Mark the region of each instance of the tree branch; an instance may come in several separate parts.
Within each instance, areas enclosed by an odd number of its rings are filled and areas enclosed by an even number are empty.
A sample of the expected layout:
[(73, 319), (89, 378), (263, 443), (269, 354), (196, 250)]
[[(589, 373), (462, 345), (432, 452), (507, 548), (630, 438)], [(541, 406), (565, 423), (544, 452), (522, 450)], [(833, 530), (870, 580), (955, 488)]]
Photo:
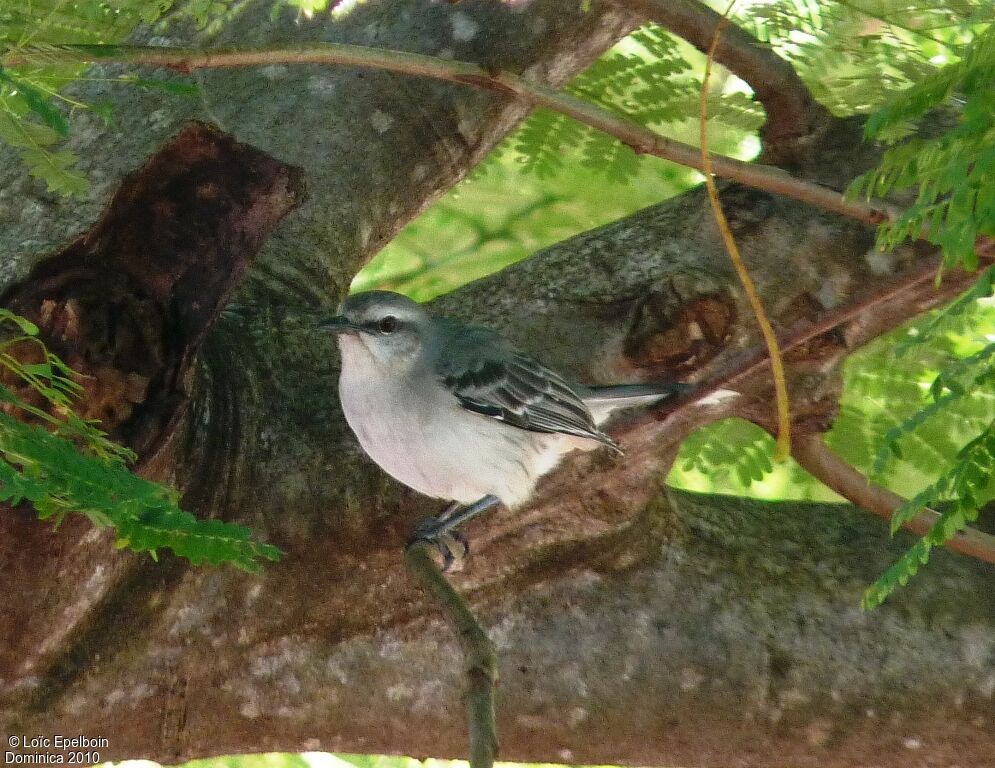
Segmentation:
[[(123, 63), (144, 66), (161, 66), (185, 73), (200, 69), (247, 67), (277, 64), (328, 64), (365, 67), (424, 77), (488, 89), (520, 98), (535, 107), (542, 107), (561, 113), (615, 137), (638, 153), (651, 155), (701, 171), (705, 170), (700, 150), (694, 146), (666, 138), (619, 114), (507, 71), (491, 71), (480, 65), (393, 50), (334, 43), (323, 43), (297, 47), (291, 46), (207, 50), (142, 46), (69, 45), (39, 48), (27, 46), (5, 53), (0, 59), (0, 64), (6, 67), (28, 64), (77, 63)], [(778, 168), (712, 154), (712, 171), (718, 176), (775, 194), (782, 195), (870, 225), (897, 218), (899, 210), (885, 202), (847, 201), (840, 192), (815, 183), (797, 178)]]
[[(765, 147), (789, 141), (809, 134), (816, 120), (829, 114), (812, 97), (808, 88), (790, 64), (738, 26), (731, 24), (723, 31), (714, 59), (748, 84), (764, 107), (767, 119), (762, 131)], [(696, 0), (613, 0), (619, 5), (659, 24), (690, 43), (703, 53), (707, 53), (721, 19), (722, 15)]]
[[(859, 471), (832, 451), (825, 443), (821, 435), (810, 434), (797, 437), (792, 446), (792, 457), (814, 477), (859, 508), (889, 521), (893, 514), (906, 500), (886, 489), (871, 482)], [(943, 545), (961, 553), (995, 565), (995, 537), (973, 528), (968, 528), (957, 533)], [(926, 511), (905, 523), (902, 527), (920, 536), (927, 534), (939, 518), (939, 514), (933, 511)]]
[[(939, 289), (934, 286), (936, 272), (939, 267), (938, 260), (931, 259), (922, 263), (896, 281), (856, 301), (839, 307), (814, 320), (810, 319), (779, 338), (778, 345), (784, 354), (800, 349), (819, 338), (838, 332), (847, 337), (848, 346), (856, 349), (908, 319), (907, 313), (891, 311), (895, 307), (914, 305), (924, 312), (950, 300), (974, 282), (974, 275), (961, 271), (949, 273)], [(693, 406), (710, 395), (732, 387), (744, 387), (752, 378), (769, 368), (770, 359), (766, 348), (753, 347), (726, 364), (716, 375), (709, 376), (704, 384), (695, 390), (689, 399), (668, 399), (658, 408), (648, 409), (635, 418), (628, 420), (612, 431), (613, 437), (621, 437), (639, 430), (648, 423)], [(879, 314), (881, 320), (876, 323), (861, 322), (855, 334), (848, 326)]]
[[(981, 764), (990, 756), (992, 701), (983, 695), (989, 670), (963, 651), (991, 630), (987, 566), (941, 551), (907, 592), (869, 619), (853, 612), (857, 589), (886, 568), (898, 546), (877, 522), (837, 505), (781, 505), (657, 492), (666, 423), (629, 437), (625, 462), (584, 455), (552, 480), (568, 490), (520, 515), (497, 515), (485, 524), (492, 543), (457, 582), (499, 644), (502, 666), (502, 737), (507, 758), (724, 766), (751, 754), (770, 768), (806, 764), (837, 768), (875, 760), (884, 767), (909, 762), (901, 740), (915, 735), (927, 760)], [(32, 522), (4, 531), (4, 559), (17, 587), (2, 611), (14, 636), (42, 643), (70, 616), (80, 629), (56, 642), (59, 665), (27, 667), (11, 652), (0, 717), (20, 732), (113, 732), (113, 757), (147, 755), (172, 763), (196, 755), (280, 749), (387, 750), (454, 756), (466, 750), (463, 719), (450, 713), (467, 685), (459, 665), (440, 667), (438, 659), (461, 656), (450, 629), (432, 620), (433, 603), (398, 566), (397, 550), (423, 503), (384, 480), (362, 460), (335, 405), (333, 353), (309, 331), (291, 336), (259, 316), (225, 317), (202, 354), (192, 397), (198, 408), (174, 471), (203, 489), (197, 511), (250, 524), (290, 553), (261, 579), (224, 569), (193, 569), (121, 582), (70, 547), (86, 530), (52, 532)], [(461, 291), (447, 301), (468, 319), (500, 328), (559, 368), (605, 382), (648, 361), (706, 379), (753, 339), (742, 312), (729, 315), (732, 336), (702, 311), (734, 291), (699, 189), (552, 249)], [(857, 299), (927, 260), (924, 250), (903, 249), (886, 275), (865, 263), (871, 239), (865, 227), (740, 187), (722, 201), (750, 244), (749, 255), (783, 329), (805, 322), (827, 274), (847, 276)], [(329, 121), (304, 136), (299, 124), (281, 125), (253, 107), (261, 85), (253, 79), (246, 98), (226, 81), (216, 86), (247, 118), (239, 130), (265, 136), (281, 156), (328, 145)], [(896, 298), (888, 320), (917, 313), (936, 299), (928, 263), (919, 286)], [(391, 152), (394, 174), (377, 178), (413, 196), (410, 171), (425, 155)], [(147, 143), (103, 135), (91, 154), (100, 161), (130, 157)], [(323, 182), (374, 209), (336, 158), (337, 173)], [(328, 204), (307, 207), (290, 221), (328, 230)], [(829, 151), (812, 160), (850, 174), (854, 154)], [(867, 311), (833, 338), (851, 338), (881, 324)], [(683, 359), (665, 344), (691, 325), (697, 330)], [(398, 217), (385, 204), (361, 223), (387, 230)], [(39, 217), (27, 198), (22, 218), (40, 219), (47, 232), (61, 232), (56, 216)], [(289, 261), (302, 250), (303, 226), (276, 255)], [(903, 728), (882, 735), (880, 716), (862, 716), (887, 711)], [(314, 94), (281, 84), (304, 110)], [(384, 155), (384, 138), (373, 134), (372, 149)], [(358, 97), (348, 90), (328, 110)], [(357, 685), (368, 706), (354, 707)]]
[[(940, 553), (903, 602), (885, 607), (877, 624), (853, 619), (853, 587), (881, 572), (890, 545), (876, 520), (808, 506), (784, 508), (735, 500), (704, 509), (701, 500), (656, 501), (627, 540), (610, 532), (645, 504), (659, 465), (648, 428), (624, 464), (576, 480), (559, 501), (565, 512), (524, 527), (520, 516), (490, 520), (487, 531), (503, 536), (459, 583), (487, 618), (508, 672), (502, 688), (502, 733), (509, 757), (561, 759), (568, 744), (575, 762), (728, 764), (749, 754), (774, 765), (908, 762), (900, 740), (913, 733), (928, 759), (942, 762), (948, 744), (962, 763), (982, 764), (990, 753), (991, 700), (970, 691), (984, 689), (987, 671), (962, 650), (988, 629), (984, 586), (989, 575), (969, 560)], [(447, 627), (413, 617), (432, 615), (431, 604), (397, 566), (396, 549), (416, 512), (416, 500), (378, 478), (360, 458), (334, 403), (332, 354), (309, 333), (293, 338), (252, 317), (225, 324), (197, 371), (195, 443), (176, 470), (213, 494), (199, 508), (227, 519), (249, 521), (292, 554), (262, 578), (200, 569), (116, 589), (79, 631), (60, 644), (58, 675), (18, 665), (4, 676), (20, 733), (57, 725), (72, 732), (116, 731), (115, 755), (183, 755), (287, 749), (389, 749), (454, 756), (465, 748), (462, 722), (449, 714), (467, 679), (437, 662), (460, 655)], [(619, 339), (642, 318), (658, 319), (670, 294), (669, 318), (705, 289), (724, 293), (719, 253), (695, 192), (658, 208), (665, 213), (645, 231), (616, 225), (617, 245), (596, 234), (595, 247), (561, 246), (540, 275), (535, 258), (451, 299), (482, 323), (493, 310), (547, 357), (602, 361), (607, 375), (626, 349)], [(404, 152), (371, 131), (369, 155), (361, 152), (362, 131), (330, 143), (328, 121), (305, 132), (290, 116), (293, 100), (260, 107), (259, 92), (300, 94), (295, 111), (306, 112), (315, 90), (249, 79), (241, 92), (227, 78), (214, 84), (229, 115), (245, 115), (238, 129), (277, 145), (281, 157), (349, 146), (322, 182), (369, 216), (339, 216), (326, 197), (294, 219), (264, 268), (301, 258), (311, 228), (333, 232), (345, 245), (307, 273), (322, 277), (339, 261), (351, 268), (431, 191), (412, 182), (411, 166), (425, 162), (428, 182), (455, 177), (476, 155), (459, 153), (455, 170), (438, 171), (446, 153)], [(770, 291), (785, 299), (817, 291), (826, 274), (851, 274), (858, 289), (894, 281), (866, 269), (867, 229), (739, 188), (752, 247)], [(14, 635), (39, 637), (38, 605), (50, 606), (51, 627), (76, 607), (71, 598), (111, 589), (96, 568), (73, 552), (55, 557), (45, 530), (11, 530), (9, 560), (19, 564), (15, 605), (27, 607)], [(367, 187), (356, 188), (355, 157), (384, 157), (393, 170), (375, 180), (404, 194), (400, 216)], [(144, 148), (153, 127), (137, 120), (126, 125), (141, 141), (101, 135), (91, 155), (112, 167)], [(337, 97), (322, 103), (326, 114), (351, 116), (378, 104), (338, 84)], [(872, 709), (901, 719), (902, 729), (882, 735), (881, 719), (858, 716)], [(21, 219), (40, 219), (47, 234), (60, 232), (56, 215), (39, 217), (28, 199)], [(29, 684), (46, 693), (45, 707), (22, 713)], [(857, 166), (848, 150), (834, 161), (843, 175)], [(348, 236), (359, 225), (374, 232), (371, 242)], [(354, 707), (356, 685), (363, 689), (367, 707)], [(130, 113), (146, 106), (131, 94)], [(435, 133), (413, 147), (434, 147)], [(444, 93), (459, 106), (466, 93)], [(722, 334), (715, 345), (739, 348)], [(798, 266), (818, 263), (816, 277)], [(840, 536), (831, 524), (848, 521)]]
[(492, 768), (498, 749), (495, 717), (494, 690), (498, 676), (497, 661), (493, 645), (467, 603), (453, 587), (433, 560), (430, 544), (416, 540), (405, 549), (405, 561), (408, 568), (432, 596), (455, 631), (465, 658), (468, 683), (466, 700), (470, 739), (469, 768)]
[(302, 169), (283, 163), (203, 122), (191, 121), (142, 166), (127, 176), (98, 222), (62, 249), (36, 264), (25, 280), (0, 292), (0, 303), (33, 320), (44, 331), (46, 344), (86, 378), (83, 417), (99, 419), (103, 428), (138, 453), (145, 462), (179, 419), (188, 400), (186, 378), (206, 338), (262, 246), (278, 223), (306, 198)]

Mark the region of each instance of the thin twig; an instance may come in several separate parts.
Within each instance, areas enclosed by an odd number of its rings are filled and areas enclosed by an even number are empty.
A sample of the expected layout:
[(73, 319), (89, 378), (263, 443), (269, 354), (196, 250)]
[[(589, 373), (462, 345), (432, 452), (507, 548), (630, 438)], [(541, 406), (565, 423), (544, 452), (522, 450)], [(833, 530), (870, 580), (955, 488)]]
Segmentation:
[(466, 701), (470, 743), (470, 768), (492, 768), (498, 750), (494, 701), (494, 691), (498, 675), (496, 654), (493, 645), (466, 602), (453, 587), (433, 559), (432, 546), (426, 542), (416, 540), (405, 549), (405, 561), (408, 568), (435, 600), (456, 632), (466, 663), (467, 686)]
[[(909, 295), (915, 300), (916, 292), (934, 283), (939, 260), (928, 259), (896, 282), (848, 305), (832, 310), (814, 322), (805, 324), (779, 338), (779, 346), (784, 353), (801, 347), (813, 339), (836, 330), (874, 310), (880, 311), (892, 303), (907, 304)], [(638, 416), (627, 420), (611, 431), (612, 436), (621, 438), (649, 424), (670, 418), (688, 409), (698, 408), (701, 400), (721, 390), (732, 388), (758, 374), (770, 364), (766, 349), (754, 349), (746, 351), (728, 362), (723, 370), (695, 389), (688, 397), (668, 398), (655, 408), (648, 409)], [(974, 275), (962, 272), (948, 273), (941, 287), (932, 291), (928, 305), (922, 303), (918, 310), (923, 311), (953, 297), (975, 280)], [(872, 335), (850, 340), (856, 346), (860, 346), (885, 331), (877, 329)]]
[[(825, 443), (821, 435), (809, 435), (798, 436), (793, 442), (792, 455), (798, 463), (814, 477), (859, 508), (890, 521), (895, 511), (907, 500), (869, 481), (867, 477), (832, 451)], [(995, 564), (995, 537), (973, 528), (968, 528), (958, 532), (944, 544), (948, 548), (983, 561)], [(927, 535), (941, 515), (928, 509), (902, 525), (902, 527), (920, 536)]]
[(790, 428), (791, 424), (790, 407), (783, 359), (776, 334), (771, 324), (754, 282), (743, 260), (720, 201), (718, 190), (713, 177), (708, 151), (707, 97), (712, 63), (729, 15), (737, 0), (731, 0), (727, 9), (715, 27), (713, 40), (709, 48), (704, 71), (700, 101), (700, 147), (704, 169), (704, 182), (722, 240), (756, 319), (768, 351), (775, 391), (776, 409), (779, 424), (775, 460), (780, 461), (786, 459), (790, 452)]
[[(888, 519), (903, 501), (901, 497), (870, 483), (865, 476), (830, 451), (823, 445), (812, 445), (812, 439), (821, 444), (821, 438), (804, 436), (792, 441), (792, 454), (799, 464), (832, 489), (862, 509)], [(934, 283), (938, 260), (930, 259), (892, 285), (831, 313), (813, 323), (786, 335), (780, 341), (781, 350), (786, 352), (799, 347), (817, 337), (841, 327), (873, 309), (879, 309), (893, 302), (908, 302), (903, 297)], [(650, 424), (665, 419), (679, 425), (683, 415), (699, 407), (698, 403), (709, 395), (738, 383), (756, 374), (770, 363), (766, 351), (758, 351), (741, 358), (707, 383), (694, 391), (688, 399), (667, 400), (661, 405), (625, 422), (611, 431), (612, 437), (621, 438)], [(946, 546), (961, 553), (986, 562), (995, 563), (995, 537), (975, 529), (966, 529), (955, 536)], [(973, 276), (966, 273), (949, 273), (941, 288), (932, 294), (936, 303), (951, 298), (973, 280)], [(905, 526), (911, 531), (924, 536), (935, 522), (935, 513), (922, 513)], [(858, 345), (869, 339), (854, 339)]]
[[(767, 119), (762, 133), (766, 145), (807, 134), (816, 118), (828, 114), (813, 98), (808, 88), (790, 64), (739, 26), (731, 24), (724, 30), (713, 59), (747, 83), (753, 90), (757, 99), (764, 107)], [(690, 43), (703, 53), (707, 53), (723, 15), (696, 0), (613, 0), (618, 4), (662, 26)]]
[[(324, 43), (298, 47), (294, 46), (207, 50), (146, 46), (89, 45), (31, 46), (9, 50), (0, 57), (0, 65), (7, 67), (29, 64), (40, 65), (55, 63), (118, 63), (142, 66), (161, 66), (184, 72), (210, 68), (228, 68), (283, 64), (326, 64), (364, 67), (420, 76), (487, 89), (518, 97), (535, 107), (543, 107), (568, 116), (613, 136), (639, 153), (652, 155), (700, 171), (705, 170), (698, 147), (666, 138), (622, 115), (506, 71), (490, 71), (476, 64), (442, 59), (412, 53), (344, 44)], [(883, 202), (848, 201), (839, 191), (797, 178), (778, 168), (712, 154), (710, 158), (715, 175), (758, 189), (801, 201), (872, 226), (898, 218), (900, 210)]]
[[(837, 329), (870, 311), (893, 302), (903, 302), (905, 295), (911, 294), (925, 285), (934, 283), (939, 263), (937, 259), (929, 259), (894, 283), (851, 304), (835, 309), (819, 319), (784, 335), (778, 342), (782, 352), (786, 353), (802, 346), (814, 339)], [(769, 365), (769, 357), (765, 349), (751, 352), (739, 357), (721, 374), (712, 378), (700, 388), (694, 391), (693, 400), (697, 401), (715, 392), (732, 387), (758, 373)], [(976, 277), (966, 273), (949, 273), (941, 287), (934, 294), (936, 304), (951, 298), (966, 288)], [(678, 402), (663, 401), (676, 406)]]

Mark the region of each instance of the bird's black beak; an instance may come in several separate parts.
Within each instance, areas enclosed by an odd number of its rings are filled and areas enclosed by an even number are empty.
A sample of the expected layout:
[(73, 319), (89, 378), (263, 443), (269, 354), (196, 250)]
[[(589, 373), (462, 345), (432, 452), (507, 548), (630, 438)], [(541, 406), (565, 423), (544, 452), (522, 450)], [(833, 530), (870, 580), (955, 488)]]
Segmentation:
[(339, 315), (324, 320), (318, 323), (318, 329), (330, 333), (336, 334), (354, 332), (358, 332), (366, 330), (363, 326), (354, 323), (344, 316)]

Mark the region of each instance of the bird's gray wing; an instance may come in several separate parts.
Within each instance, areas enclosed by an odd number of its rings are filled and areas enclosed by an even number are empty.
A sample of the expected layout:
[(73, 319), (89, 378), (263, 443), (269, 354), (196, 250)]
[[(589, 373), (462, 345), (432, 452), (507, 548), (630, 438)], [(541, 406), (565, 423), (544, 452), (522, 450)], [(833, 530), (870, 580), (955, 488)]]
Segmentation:
[(616, 444), (595, 425), (592, 415), (579, 396), (561, 376), (516, 350), (505, 340), (486, 329), (463, 327), (450, 333), (444, 351), (437, 360), (437, 372), (443, 385), (450, 390), (463, 408), (495, 419), (524, 430), (545, 433), (561, 433), (593, 439), (617, 449)]

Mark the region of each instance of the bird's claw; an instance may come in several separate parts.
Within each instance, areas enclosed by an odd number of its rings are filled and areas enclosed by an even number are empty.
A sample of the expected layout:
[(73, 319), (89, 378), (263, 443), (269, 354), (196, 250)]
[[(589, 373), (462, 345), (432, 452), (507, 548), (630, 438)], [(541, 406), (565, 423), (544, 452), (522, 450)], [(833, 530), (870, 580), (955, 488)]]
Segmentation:
[(442, 568), (443, 572), (456, 572), (461, 570), (469, 554), (470, 549), (468, 540), (462, 533), (454, 531), (445, 534), (440, 537), (436, 544), (442, 554), (443, 560)]
[(463, 534), (454, 530), (449, 530), (435, 518), (430, 518), (417, 526), (413, 535), (408, 544), (409, 547), (418, 542), (425, 542), (436, 548), (441, 556), (441, 565), (443, 572), (460, 571), (470, 551), (469, 542)]

